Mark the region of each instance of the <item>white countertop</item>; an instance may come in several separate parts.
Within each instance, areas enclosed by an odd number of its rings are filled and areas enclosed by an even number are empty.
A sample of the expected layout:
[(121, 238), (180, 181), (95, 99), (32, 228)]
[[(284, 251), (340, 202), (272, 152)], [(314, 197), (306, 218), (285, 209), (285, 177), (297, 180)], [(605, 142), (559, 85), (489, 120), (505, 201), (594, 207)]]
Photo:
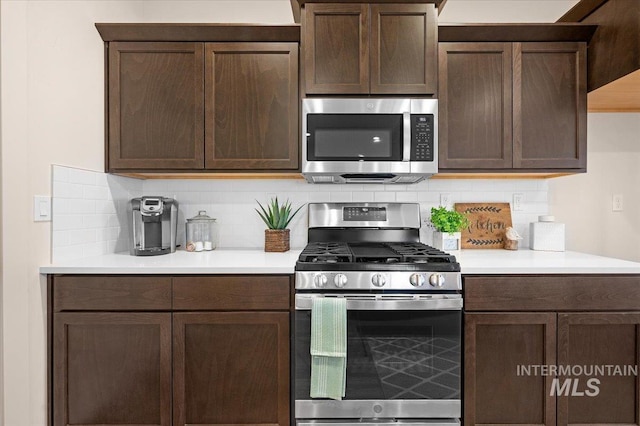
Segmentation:
[(557, 252), (535, 251), (526, 249), (514, 251), (506, 250), (463, 250), (456, 256), (461, 266), (462, 274), (595, 274), (640, 274), (640, 263), (632, 262), (624, 260), (571, 251)]
[(189, 252), (179, 250), (171, 254), (155, 256), (132, 256), (127, 253), (119, 253), (62, 262), (40, 268), (40, 273), (45, 274), (293, 274), (296, 261), (301, 251), (295, 249), (285, 253), (267, 253), (262, 250), (226, 249), (218, 249), (213, 251)]
[[(220, 249), (208, 252), (193, 253), (182, 251), (166, 255), (146, 257), (131, 256), (127, 253), (112, 254), (89, 258), (66, 261), (40, 268), (41, 274), (293, 274), (295, 263), (301, 250), (294, 250), (284, 253), (266, 253), (261, 250), (245, 250)], [(548, 252), (525, 250), (512, 251), (506, 250), (464, 250), (459, 253), (455, 253), (461, 266), (463, 274), (575, 274), (580, 273), (607, 274), (640, 273), (640, 263), (575, 252)]]

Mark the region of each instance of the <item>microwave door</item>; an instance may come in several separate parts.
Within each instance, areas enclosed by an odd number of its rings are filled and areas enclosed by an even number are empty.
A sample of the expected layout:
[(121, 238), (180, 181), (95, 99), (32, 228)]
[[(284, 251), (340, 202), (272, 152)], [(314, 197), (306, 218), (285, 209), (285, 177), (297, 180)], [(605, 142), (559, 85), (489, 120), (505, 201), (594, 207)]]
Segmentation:
[(404, 146), (406, 126), (404, 114), (365, 114), (361, 113), (335, 114), (324, 114), (310, 114), (306, 115), (307, 155), (307, 161), (334, 162), (400, 162), (405, 157)]

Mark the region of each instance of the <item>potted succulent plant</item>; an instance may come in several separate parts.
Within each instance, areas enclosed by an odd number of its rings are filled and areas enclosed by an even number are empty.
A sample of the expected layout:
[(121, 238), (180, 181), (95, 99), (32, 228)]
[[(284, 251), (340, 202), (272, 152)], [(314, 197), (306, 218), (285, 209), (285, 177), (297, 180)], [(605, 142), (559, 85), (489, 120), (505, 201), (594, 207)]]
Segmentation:
[(292, 212), (292, 207), (289, 201), (279, 204), (277, 197), (270, 200), (266, 210), (259, 201), (260, 210), (255, 209), (268, 228), (265, 231), (265, 252), (287, 252), (290, 248), (290, 231), (287, 227), (293, 218), (300, 210), (303, 206)]
[(461, 232), (469, 223), (468, 219), (464, 213), (449, 210), (445, 207), (431, 208), (431, 222), (436, 231), (433, 232), (433, 246), (440, 250), (447, 251), (460, 250), (461, 246)]

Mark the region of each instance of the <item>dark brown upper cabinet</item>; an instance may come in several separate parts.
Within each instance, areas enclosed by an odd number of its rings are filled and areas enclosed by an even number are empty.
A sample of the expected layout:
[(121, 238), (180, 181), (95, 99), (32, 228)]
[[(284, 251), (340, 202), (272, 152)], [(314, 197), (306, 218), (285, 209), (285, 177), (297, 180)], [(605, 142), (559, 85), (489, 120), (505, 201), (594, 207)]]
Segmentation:
[(144, 42), (112, 42), (109, 47), (109, 151), (109, 169), (197, 169), (204, 167), (204, 87), (202, 75), (204, 60), (202, 43)]
[(520, 171), (586, 171), (586, 42), (545, 42), (507, 43), (473, 42), (468, 43), (440, 43), (439, 50), (440, 101), (439, 166), (442, 171), (481, 171), (485, 170)]
[(106, 168), (108, 172), (130, 173), (187, 172), (293, 172), (299, 170), (298, 130), (299, 126), (298, 59), (300, 32), (299, 26), (223, 24), (96, 24), (107, 48), (107, 131)]
[(510, 43), (439, 43), (439, 169), (472, 169), (507, 169), (512, 167), (512, 51)]
[(566, 43), (514, 43), (513, 50), (514, 61), (513, 102), (513, 168), (532, 169), (586, 169), (587, 127), (587, 78), (586, 43), (564, 42)]
[(298, 43), (206, 43), (205, 51), (205, 168), (237, 170), (298, 169)]
[(307, 3), (304, 8), (303, 23), (304, 77), (306, 95), (323, 94), (404, 94), (431, 95), (437, 93), (437, 24), (434, 4), (375, 4), (353, 3), (344, 4), (326, 3)]

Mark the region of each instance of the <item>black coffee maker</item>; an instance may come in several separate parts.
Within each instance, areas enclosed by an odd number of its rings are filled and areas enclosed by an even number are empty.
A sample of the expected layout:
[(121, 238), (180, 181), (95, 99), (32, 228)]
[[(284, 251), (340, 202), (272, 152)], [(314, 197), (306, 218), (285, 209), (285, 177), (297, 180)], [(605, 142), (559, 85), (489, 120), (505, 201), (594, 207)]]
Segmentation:
[(129, 214), (131, 218), (130, 247), (130, 255), (145, 256), (166, 254), (175, 252), (178, 214), (178, 203), (175, 199), (156, 196), (145, 196), (129, 200)]

